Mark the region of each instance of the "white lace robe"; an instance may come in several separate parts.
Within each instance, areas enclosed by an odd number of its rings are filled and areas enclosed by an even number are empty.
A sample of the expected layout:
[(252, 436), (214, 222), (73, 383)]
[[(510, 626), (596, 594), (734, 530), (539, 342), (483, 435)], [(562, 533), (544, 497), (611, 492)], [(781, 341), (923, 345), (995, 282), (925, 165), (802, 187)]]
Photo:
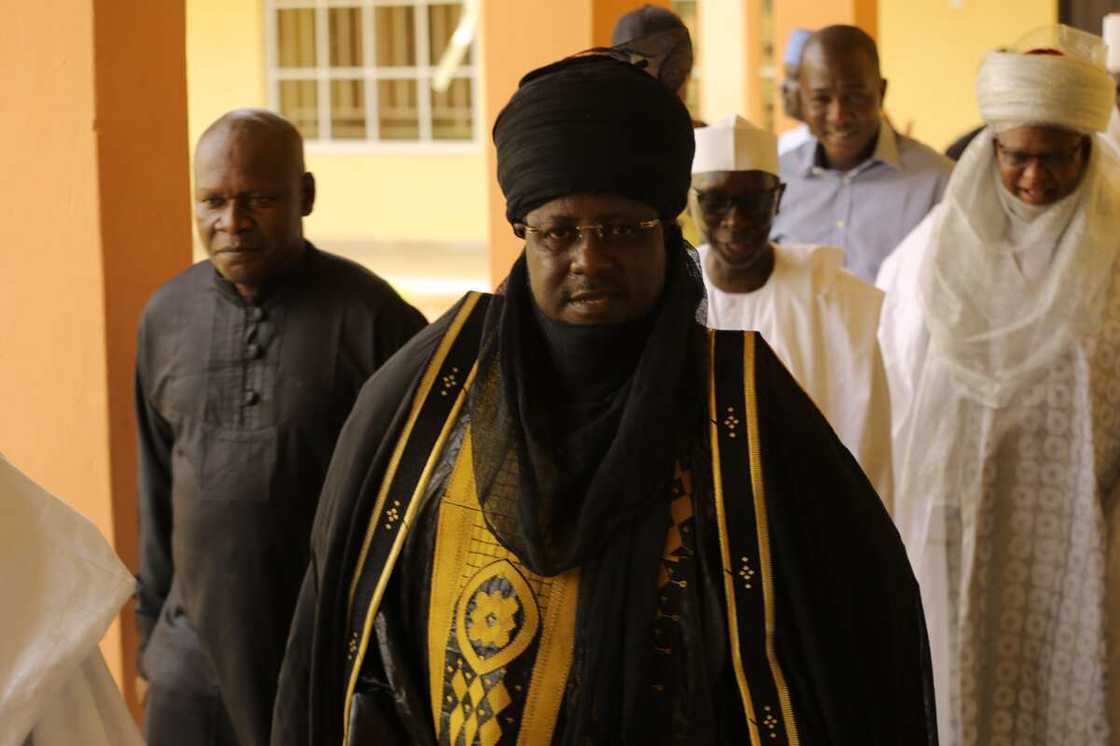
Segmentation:
[[(1120, 262), (1114, 268), (1105, 314), (1092, 334), (1067, 352), (1003, 408), (988, 408), (961, 396), (942, 397), (937, 408), (918, 412), (915, 404), (926, 387), (952, 392), (948, 369), (932, 354), (918, 298), (918, 275), (936, 217), (936, 210), (899, 248), (883, 267), (878, 284), (886, 293), (880, 338), (891, 389), (896, 466), (896, 505), (900, 516), (920, 516), (899, 524), (922, 588), (933, 653), (941, 744), (976, 746), (1114, 746), (1120, 743), (1120, 697), (1108, 692), (1108, 680), (1119, 681), (1120, 595), (1120, 511), (1115, 510), (1120, 451)], [(929, 495), (920, 486), (939, 482), (960, 487)]]

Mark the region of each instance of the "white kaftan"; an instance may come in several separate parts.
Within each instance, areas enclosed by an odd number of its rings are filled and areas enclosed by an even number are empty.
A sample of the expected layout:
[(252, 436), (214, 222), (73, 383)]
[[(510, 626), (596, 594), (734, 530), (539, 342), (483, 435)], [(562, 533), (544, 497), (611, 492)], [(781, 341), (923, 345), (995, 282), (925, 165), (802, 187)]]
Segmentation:
[(140, 736), (98, 649), (98, 642), (133, 589), (134, 580), (92, 524), (30, 480), (0, 454), (0, 588), (5, 596), (0, 619), (0, 746), (141, 746)]
[[(775, 245), (775, 268), (764, 286), (750, 293), (727, 293), (713, 287), (705, 269), (709, 326), (718, 329), (759, 331), (812, 399), (866, 473), (888, 509), (892, 506), (893, 488), (890, 431), (890, 400), (877, 334), (883, 294), (843, 268), (844, 251), (832, 246)], [(702, 266), (706, 266), (709, 246), (698, 248)]]
[[(954, 383), (952, 370), (933, 349), (919, 296), (922, 270), (946, 206), (943, 202), (908, 237), (882, 267), (877, 284), (886, 291), (880, 337), (891, 390), (897, 480), (896, 517), (922, 589), (933, 658), (942, 746), (1101, 746), (1120, 744), (1115, 725), (1110, 736), (1108, 678), (1120, 674), (1114, 636), (1116, 613), (1119, 553), (1109, 535), (1120, 531), (1116, 502), (1120, 457), (1120, 264), (1113, 264), (1101, 321), (1003, 404), (982, 404)], [(1015, 255), (1027, 290), (1032, 264)], [(1120, 717), (1114, 692), (1113, 719)]]

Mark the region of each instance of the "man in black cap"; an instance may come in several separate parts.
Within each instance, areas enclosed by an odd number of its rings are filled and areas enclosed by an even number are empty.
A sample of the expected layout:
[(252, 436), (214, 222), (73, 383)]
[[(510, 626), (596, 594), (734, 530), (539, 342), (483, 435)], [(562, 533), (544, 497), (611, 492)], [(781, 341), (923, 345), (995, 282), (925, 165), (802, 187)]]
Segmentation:
[(703, 281), (673, 219), (685, 205), (694, 146), (689, 114), (676, 96), (637, 66), (594, 53), (568, 59), (528, 74), (495, 125), (499, 177), (510, 223), (526, 245), (498, 295), (471, 294), (409, 344), (370, 380), (344, 429), (327, 478), (312, 539), (312, 558), (294, 620), (274, 715), (273, 744), (783, 744), (935, 744), (928, 651), (918, 590), (898, 536), (868, 481), (813, 405), (757, 334), (708, 331), (696, 321), (703, 304)]
[[(646, 4), (621, 16), (612, 30), (612, 46), (616, 49), (624, 49), (644, 57), (656, 68), (655, 75), (683, 100), (687, 100), (687, 90), (694, 63), (694, 51), (690, 33), (681, 18), (671, 11), (662, 7)], [(704, 126), (703, 122), (693, 120), (694, 127)]]

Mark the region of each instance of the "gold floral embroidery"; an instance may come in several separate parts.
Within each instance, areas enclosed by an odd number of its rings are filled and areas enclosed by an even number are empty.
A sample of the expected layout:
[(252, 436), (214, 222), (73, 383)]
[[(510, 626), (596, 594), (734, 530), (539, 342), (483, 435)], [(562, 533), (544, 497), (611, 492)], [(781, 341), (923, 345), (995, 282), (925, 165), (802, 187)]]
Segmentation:
[(515, 597), (502, 595), (500, 591), (495, 590), (491, 592), (481, 592), (475, 596), (475, 605), (469, 617), (468, 632), (471, 641), (479, 645), (500, 648), (506, 647), (516, 627), (515, 615), (519, 608), (519, 603)]

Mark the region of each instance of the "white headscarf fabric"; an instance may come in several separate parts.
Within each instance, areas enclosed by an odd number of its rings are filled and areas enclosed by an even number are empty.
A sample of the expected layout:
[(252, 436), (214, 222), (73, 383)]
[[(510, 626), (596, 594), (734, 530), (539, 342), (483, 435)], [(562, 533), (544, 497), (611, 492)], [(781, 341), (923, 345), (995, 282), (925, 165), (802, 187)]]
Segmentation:
[(732, 171), (746, 171), (757, 170), (779, 175), (778, 140), (772, 132), (759, 128), (737, 115), (731, 115), (709, 126), (699, 128), (694, 131), (696, 146), (692, 167), (692, 174)]
[[(1059, 47), (1064, 56), (993, 52), (985, 60), (978, 85), (982, 114), (990, 127), (975, 138), (955, 168), (944, 196), (946, 206), (922, 271), (921, 298), (934, 352), (949, 364), (959, 385), (975, 400), (987, 406), (1001, 407), (1027, 379), (1069, 346), (1098, 316), (1120, 239), (1120, 161), (1100, 137), (1094, 136), (1090, 158), (1075, 193), (1041, 210), (1020, 209), (1015, 198), (1003, 190), (995, 159), (992, 129), (1011, 123), (1058, 127), (1084, 133), (1102, 131), (1107, 125), (1115, 90), (1103, 67), (1103, 46), (1099, 38), (1077, 32), (1074, 39), (1084, 48), (1087, 37), (1097, 40), (1099, 59)], [(1025, 255), (1046, 268), (1038, 277), (1025, 276), (1016, 258)]]
[(0, 623), (0, 746), (21, 746), (30, 732), (34, 746), (140, 746), (141, 739), (99, 651), (98, 643), (134, 588), (134, 579), (93, 524), (29, 479), (0, 454), (0, 585), (7, 597)]

